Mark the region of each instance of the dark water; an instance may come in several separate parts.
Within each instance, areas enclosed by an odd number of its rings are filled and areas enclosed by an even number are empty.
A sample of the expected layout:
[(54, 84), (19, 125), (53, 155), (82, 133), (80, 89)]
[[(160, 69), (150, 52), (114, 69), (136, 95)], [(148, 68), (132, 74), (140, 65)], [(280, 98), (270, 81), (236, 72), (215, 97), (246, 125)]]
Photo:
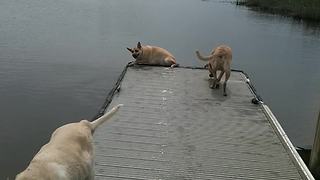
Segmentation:
[(102, 104), (107, 93), (112, 87), (125, 64), (132, 59), (124, 47), (135, 45), (136, 41), (164, 47), (173, 53), (181, 65), (203, 66), (194, 56), (195, 49), (207, 54), (213, 47), (223, 42), (233, 47), (233, 68), (244, 70), (249, 74), (259, 93), (270, 107), (295, 145), (304, 146), (312, 144), (317, 114), (320, 108), (320, 25), (309, 25), (286, 18), (251, 11), (243, 7), (238, 7), (229, 2), (190, 0), (162, 0), (158, 1), (140, 0), (55, 0), (27, 0), (0, 1), (0, 136), (0, 179), (13, 176), (24, 168), (43, 144), (47, 141), (54, 129), (63, 124), (81, 119), (90, 119), (95, 115)]

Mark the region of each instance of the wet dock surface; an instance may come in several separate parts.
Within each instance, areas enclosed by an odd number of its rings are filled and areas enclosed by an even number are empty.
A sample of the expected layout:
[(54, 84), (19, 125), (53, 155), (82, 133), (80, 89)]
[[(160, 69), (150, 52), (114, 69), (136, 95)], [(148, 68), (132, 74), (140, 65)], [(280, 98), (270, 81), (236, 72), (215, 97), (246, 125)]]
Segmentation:
[(209, 88), (208, 71), (203, 69), (181, 68), (172, 69), (161, 67), (140, 66), (128, 68), (122, 81), (120, 91), (114, 95), (110, 107), (120, 103), (124, 105), (113, 118), (110, 122), (106, 123), (97, 130), (94, 137), (96, 158), (95, 169), (96, 175), (95, 179), (138, 179), (235, 179), (308, 179), (305, 175), (305, 170), (299, 164), (276, 128), (270, 122), (270, 118), (261, 104), (252, 104), (251, 101), (255, 96), (248, 84), (246, 76), (240, 72), (232, 72), (227, 87), (228, 96), (223, 96), (222, 88), (213, 90)]

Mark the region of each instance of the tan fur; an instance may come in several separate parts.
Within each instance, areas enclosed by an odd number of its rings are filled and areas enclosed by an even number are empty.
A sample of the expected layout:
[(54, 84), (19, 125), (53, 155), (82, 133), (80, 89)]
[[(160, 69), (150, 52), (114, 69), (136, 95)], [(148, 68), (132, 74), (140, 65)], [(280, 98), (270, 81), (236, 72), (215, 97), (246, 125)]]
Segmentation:
[[(211, 55), (205, 57), (200, 54), (199, 51), (196, 51), (196, 54), (199, 59), (205, 61), (209, 61), (208, 65), (208, 69), (210, 73), (210, 77), (212, 74), (213, 78), (213, 82), (211, 86), (209, 87), (213, 88), (217, 88), (219, 87), (219, 83), (224, 73), (225, 73), (225, 80), (223, 86), (223, 92), (224, 96), (227, 96), (226, 89), (226, 85), (231, 73), (232, 52), (231, 48), (225, 45), (221, 45), (212, 50)], [(217, 71), (221, 71), (219, 76), (217, 79)]]
[(16, 180), (94, 180), (93, 161), (94, 156), (93, 151), (93, 139), (92, 135), (97, 127), (112, 117), (121, 105), (117, 105), (104, 115), (96, 120), (92, 122), (85, 120), (79, 122), (67, 124), (55, 130), (51, 137), (50, 141), (42, 147), (32, 160), (27, 168), (22, 172), (16, 176)]
[(132, 48), (127, 48), (135, 59), (134, 64), (153, 65), (158, 65), (162, 66), (173, 67), (177, 66), (175, 58), (171, 53), (164, 49), (160, 47), (145, 45), (147, 46), (141, 46), (141, 44), (142, 43), (138, 42), (137, 47), (130, 49)]

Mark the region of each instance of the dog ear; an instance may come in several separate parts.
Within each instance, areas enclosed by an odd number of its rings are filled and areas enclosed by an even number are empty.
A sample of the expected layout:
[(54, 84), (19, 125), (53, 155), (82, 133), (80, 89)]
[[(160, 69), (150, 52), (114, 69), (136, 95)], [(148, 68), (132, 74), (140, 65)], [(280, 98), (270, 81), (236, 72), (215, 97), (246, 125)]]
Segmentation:
[(138, 42), (137, 47), (137, 48), (141, 49), (142, 47), (140, 42)]
[(132, 54), (133, 52), (133, 50), (132, 49), (127, 47), (127, 50), (131, 52)]

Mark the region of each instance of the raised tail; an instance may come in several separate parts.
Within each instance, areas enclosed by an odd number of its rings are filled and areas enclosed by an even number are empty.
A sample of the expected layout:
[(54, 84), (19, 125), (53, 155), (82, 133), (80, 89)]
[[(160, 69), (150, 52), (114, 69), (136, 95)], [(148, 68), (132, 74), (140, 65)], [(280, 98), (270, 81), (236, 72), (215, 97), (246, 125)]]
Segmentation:
[(213, 55), (207, 56), (202, 56), (199, 51), (196, 51), (196, 56), (197, 54), (198, 59), (205, 61), (208, 61), (213, 58)]
[(89, 123), (91, 123), (92, 131), (96, 131), (95, 130), (98, 126), (102, 124), (113, 116), (123, 104), (118, 104), (120, 105), (115, 106), (109, 111), (102, 116), (95, 120), (91, 122)]

